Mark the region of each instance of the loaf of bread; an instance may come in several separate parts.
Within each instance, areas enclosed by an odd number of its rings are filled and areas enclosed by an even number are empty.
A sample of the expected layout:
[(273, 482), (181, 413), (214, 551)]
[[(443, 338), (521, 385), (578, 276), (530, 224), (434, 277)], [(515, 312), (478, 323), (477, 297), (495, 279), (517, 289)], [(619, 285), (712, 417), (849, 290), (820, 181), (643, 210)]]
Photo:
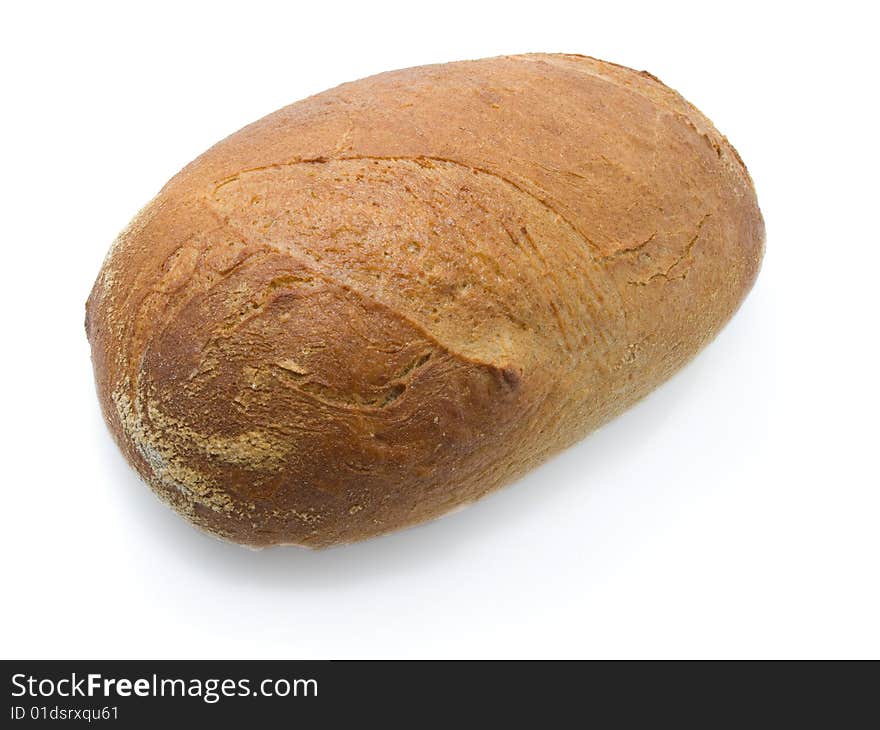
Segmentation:
[(283, 108), (221, 141), (177, 174), (121, 234), (108, 255), (87, 302), (86, 324), (103, 415), (126, 458), (162, 499), (199, 527), (247, 546), (294, 544), (318, 547), (354, 541), (430, 520), (512, 481), (632, 405), (690, 360), (730, 318), (756, 279), (765, 233), (750, 176), (735, 150), (699, 111), (651, 75), (579, 55), (532, 54), (399, 70), (350, 83)]

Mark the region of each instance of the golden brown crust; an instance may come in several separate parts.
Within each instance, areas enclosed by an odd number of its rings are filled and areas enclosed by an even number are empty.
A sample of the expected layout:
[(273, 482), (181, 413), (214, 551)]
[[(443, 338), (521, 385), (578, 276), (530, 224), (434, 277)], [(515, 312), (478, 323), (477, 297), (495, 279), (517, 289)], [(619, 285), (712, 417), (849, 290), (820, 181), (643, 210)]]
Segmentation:
[(111, 431), (132, 464), (160, 496), (198, 525), (218, 535), (253, 546), (287, 543), (322, 546), (359, 539), (427, 520), (509, 482), (631, 405), (689, 360), (725, 324), (754, 282), (762, 254), (764, 229), (750, 177), (735, 151), (702, 114), (650, 75), (581, 56), (533, 54), (395, 71), (338, 87), (280, 110), (217, 144), (173, 178), (114, 244), (88, 301), (87, 324), (101, 405)]

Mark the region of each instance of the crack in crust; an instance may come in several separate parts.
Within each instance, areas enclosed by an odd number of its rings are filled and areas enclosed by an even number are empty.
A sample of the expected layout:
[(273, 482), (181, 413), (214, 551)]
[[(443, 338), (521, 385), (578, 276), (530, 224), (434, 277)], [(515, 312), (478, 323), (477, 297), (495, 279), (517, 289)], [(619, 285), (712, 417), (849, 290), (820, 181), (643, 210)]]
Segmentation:
[[(484, 168), (437, 156), (360, 156), (302, 157), (275, 164), (247, 168), (214, 184), (209, 201), (220, 206), (218, 213), (235, 205), (224, 193), (229, 186), (253, 175), (303, 166), (342, 165), (371, 162), (393, 164), (403, 163), (439, 173), (456, 170), (498, 182), (497, 191), (510, 191), (504, 205), (516, 209), (516, 195), (522, 195), (542, 212), (547, 228), (562, 225), (567, 235), (558, 236), (559, 245), (544, 233), (540, 244), (524, 222), (506, 219), (500, 213), (483, 209), (487, 220), (492, 219), (517, 249), (530, 252), (539, 264), (537, 270), (552, 286), (526, 288), (527, 295), (547, 296), (546, 311), (558, 331), (560, 347), (579, 360), (589, 351), (597, 359), (604, 359), (625, 323), (625, 315), (616, 283), (600, 265), (595, 244), (552, 206), (513, 179)], [(286, 251), (298, 258), (306, 258), (309, 265), (372, 298), (394, 307), (412, 321), (419, 321), (422, 328), (436, 329), (418, 309), (418, 302), (406, 300), (406, 288), (398, 296), (389, 294), (387, 287), (351, 277), (358, 269), (356, 258), (347, 261), (344, 278), (333, 272), (342, 271), (341, 267), (322, 263), (325, 254), (336, 255), (332, 243), (322, 242), (323, 249), (309, 247), (299, 239), (298, 229), (285, 228), (276, 213), (256, 230), (251, 223), (245, 237), (261, 236), (264, 244), (279, 248), (277, 238), (283, 238)], [(516, 301), (500, 298), (492, 300), (509, 324), (508, 338), (519, 338), (533, 327), (536, 314), (526, 315)], [(463, 261), (470, 257), (493, 270), (496, 279), (510, 281), (512, 263), (505, 264), (506, 270), (499, 268), (500, 260), (493, 251), (472, 247), (464, 256)], [(445, 346), (461, 351), (464, 344), (468, 357), (476, 357), (472, 342), (468, 345), (460, 334), (453, 339), (442, 337)], [(357, 229), (348, 224), (337, 231), (347, 230), (347, 246), (359, 247)], [(336, 233), (329, 222), (322, 219), (318, 225), (331, 227), (323, 231), (327, 239), (335, 239)], [(433, 201), (422, 201), (409, 186), (401, 183), (406, 193), (418, 199), (429, 211)], [(506, 359), (510, 344), (501, 349), (488, 360)], [(244, 192), (248, 188), (238, 188), (236, 194), (254, 201), (261, 197)], [(241, 221), (226, 214), (226, 225), (240, 227)], [(442, 290), (430, 294), (439, 302), (446, 302)], [(542, 249), (552, 250), (556, 250), (551, 261)], [(464, 282), (461, 290), (465, 293), (471, 284)], [(281, 223), (283, 231), (271, 233)], [(254, 183), (253, 190), (267, 183)], [(344, 216), (331, 225), (339, 225)], [(468, 191), (466, 182), (460, 190)]]
[(502, 181), (531, 198), (545, 208), (573, 231), (585, 243), (596, 252), (600, 251), (599, 247), (571, 221), (561, 213), (545, 199), (540, 197), (516, 181), (495, 171), (450, 158), (430, 155), (412, 156), (340, 155), (331, 157), (322, 156), (293, 158), (284, 162), (244, 169), (216, 183), (211, 196), (216, 197), (219, 190), (223, 187), (238, 180), (246, 174), (302, 164), (323, 164), (333, 161), (360, 161), (411, 162), (427, 167), (432, 163), (445, 163), (490, 176)]
[(642, 280), (631, 280), (626, 283), (636, 286), (646, 286), (657, 280), (667, 280), (683, 279), (687, 277), (689, 269), (685, 269), (679, 276), (671, 277), (670, 275), (673, 270), (685, 261), (691, 261), (694, 247), (699, 239), (704, 225), (711, 215), (707, 213), (701, 219), (696, 227), (696, 231), (686, 245), (682, 253), (665, 270), (657, 272)]

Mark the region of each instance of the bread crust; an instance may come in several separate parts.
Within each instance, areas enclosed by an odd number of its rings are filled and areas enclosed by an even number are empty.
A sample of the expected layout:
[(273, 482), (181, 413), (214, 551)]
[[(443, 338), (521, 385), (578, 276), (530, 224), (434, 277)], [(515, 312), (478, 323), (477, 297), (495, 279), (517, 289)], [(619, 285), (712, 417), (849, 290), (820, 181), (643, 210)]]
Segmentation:
[(211, 534), (252, 546), (295, 544), (319, 547), (358, 540), (429, 520), (511, 481), (629, 407), (690, 360), (726, 323), (755, 281), (763, 251), (764, 228), (751, 179), (736, 151), (701, 113), (651, 75), (575, 54), (529, 54), (399, 70), (349, 83), (283, 108), (218, 143), (175, 176), (122, 233), (110, 251), (88, 299), (86, 323), (102, 410), (111, 432), (130, 463), (164, 501)]

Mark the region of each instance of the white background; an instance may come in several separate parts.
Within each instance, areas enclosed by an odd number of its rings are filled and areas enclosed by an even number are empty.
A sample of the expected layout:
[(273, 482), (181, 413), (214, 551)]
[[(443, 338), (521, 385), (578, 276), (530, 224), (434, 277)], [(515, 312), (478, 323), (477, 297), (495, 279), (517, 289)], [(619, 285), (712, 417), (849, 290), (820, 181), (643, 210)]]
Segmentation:
[[(0, 13), (2, 88), (2, 447), (2, 586), (0, 652), (4, 658), (252, 657), (880, 657), (877, 292), (879, 275), (876, 21), (866, 16), (870, 3), (777, 3), (401, 2), (241, 2), (233, 3), (6, 3)], [(737, 146), (754, 177), (767, 226), (767, 256), (758, 284), (730, 325), (695, 362), (630, 412), (509, 488), (457, 514), (403, 533), (319, 553), (291, 548), (252, 552), (203, 536), (159, 503), (123, 462), (100, 419), (83, 325), (84, 301), (114, 235), (175, 171), (218, 139), (282, 105), (345, 81), (398, 67), (527, 51), (579, 52), (651, 71), (700, 107)]]

